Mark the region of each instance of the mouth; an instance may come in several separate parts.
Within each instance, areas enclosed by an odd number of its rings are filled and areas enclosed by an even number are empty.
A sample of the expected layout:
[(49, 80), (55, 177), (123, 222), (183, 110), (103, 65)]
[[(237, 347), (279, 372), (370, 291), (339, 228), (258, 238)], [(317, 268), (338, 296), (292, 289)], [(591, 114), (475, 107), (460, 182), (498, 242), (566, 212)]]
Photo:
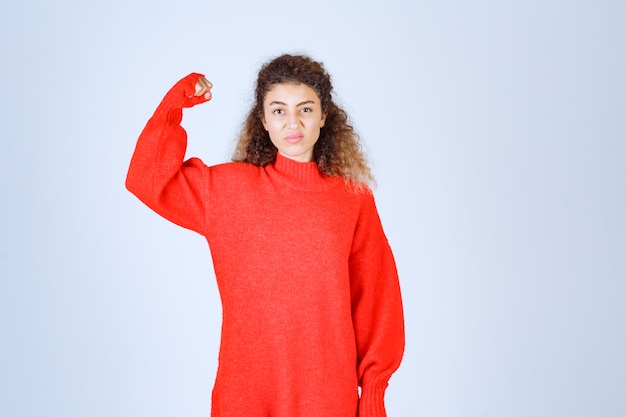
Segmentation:
[(304, 137), (305, 136), (301, 133), (293, 133), (295, 134), (291, 134), (285, 137), (285, 141), (286, 141), (293, 144), (296, 143), (300, 142)]

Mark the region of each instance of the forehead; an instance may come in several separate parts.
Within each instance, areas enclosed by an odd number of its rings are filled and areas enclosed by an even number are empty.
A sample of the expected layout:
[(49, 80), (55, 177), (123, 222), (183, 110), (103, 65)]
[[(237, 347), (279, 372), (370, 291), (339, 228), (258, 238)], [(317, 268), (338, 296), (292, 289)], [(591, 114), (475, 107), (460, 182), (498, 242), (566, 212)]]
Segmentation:
[(315, 90), (306, 84), (298, 83), (279, 83), (272, 86), (267, 93), (264, 100), (264, 104), (269, 104), (273, 102), (279, 102), (287, 104), (296, 104), (305, 101), (312, 101), (316, 103), (321, 102)]

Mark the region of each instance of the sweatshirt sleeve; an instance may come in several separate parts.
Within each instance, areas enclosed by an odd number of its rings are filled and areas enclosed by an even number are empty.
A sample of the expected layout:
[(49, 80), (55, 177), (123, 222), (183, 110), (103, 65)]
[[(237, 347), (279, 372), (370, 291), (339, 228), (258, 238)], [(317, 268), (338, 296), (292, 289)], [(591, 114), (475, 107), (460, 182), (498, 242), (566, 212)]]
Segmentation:
[(390, 378), (399, 366), (403, 355), (405, 342), (403, 310), (398, 276), (394, 259), (378, 215), (372, 194), (368, 194), (361, 207), (350, 257), (350, 276), (353, 324), (355, 331), (358, 359), (357, 369), (361, 395), (359, 402), (359, 417), (385, 417), (384, 394)]
[(126, 180), (126, 188), (153, 210), (169, 220), (181, 226), (203, 233), (204, 229), (204, 197), (207, 167), (196, 157), (183, 162), (187, 145), (187, 134), (181, 126), (183, 108), (191, 107), (207, 100), (203, 96), (194, 97), (195, 85), (201, 74), (192, 73), (179, 81), (169, 90), (141, 133), (132, 157)]

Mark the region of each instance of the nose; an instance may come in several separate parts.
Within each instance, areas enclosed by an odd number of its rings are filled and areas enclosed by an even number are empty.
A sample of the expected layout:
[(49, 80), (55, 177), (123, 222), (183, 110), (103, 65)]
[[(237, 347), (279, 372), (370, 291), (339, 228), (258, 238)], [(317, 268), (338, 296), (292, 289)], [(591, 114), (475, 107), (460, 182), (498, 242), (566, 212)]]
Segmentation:
[(291, 129), (296, 129), (298, 126), (298, 117), (297, 113), (291, 113), (289, 118), (288, 121), (288, 127)]

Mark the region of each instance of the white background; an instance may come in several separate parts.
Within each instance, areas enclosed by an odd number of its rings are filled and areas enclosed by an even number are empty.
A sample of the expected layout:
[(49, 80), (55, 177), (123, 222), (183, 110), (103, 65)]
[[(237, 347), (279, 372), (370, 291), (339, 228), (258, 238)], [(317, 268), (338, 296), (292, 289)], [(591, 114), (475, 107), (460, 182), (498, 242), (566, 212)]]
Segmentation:
[(282, 52), (305, 52), (324, 62), (333, 77), (337, 95), (364, 139), (379, 185), (375, 192), (380, 214), (398, 263), (406, 311), (407, 353), (386, 394), (389, 417), (483, 417), (626, 416), (626, 82), (626, 3), (619, 1), (316, 1), (312, 2), (162, 1), (4, 1), (0, 7), (0, 187), (0, 415), (27, 417), (208, 416), (219, 341), (220, 305), (207, 246), (202, 237), (162, 220), (124, 189), (124, 176), (138, 135), (169, 86), (191, 71), (202, 72), (215, 84), (213, 102), (186, 111), (184, 124), (190, 135), (189, 153), (211, 164), (228, 160), (240, 125), (249, 106), (256, 72), (263, 62)]

